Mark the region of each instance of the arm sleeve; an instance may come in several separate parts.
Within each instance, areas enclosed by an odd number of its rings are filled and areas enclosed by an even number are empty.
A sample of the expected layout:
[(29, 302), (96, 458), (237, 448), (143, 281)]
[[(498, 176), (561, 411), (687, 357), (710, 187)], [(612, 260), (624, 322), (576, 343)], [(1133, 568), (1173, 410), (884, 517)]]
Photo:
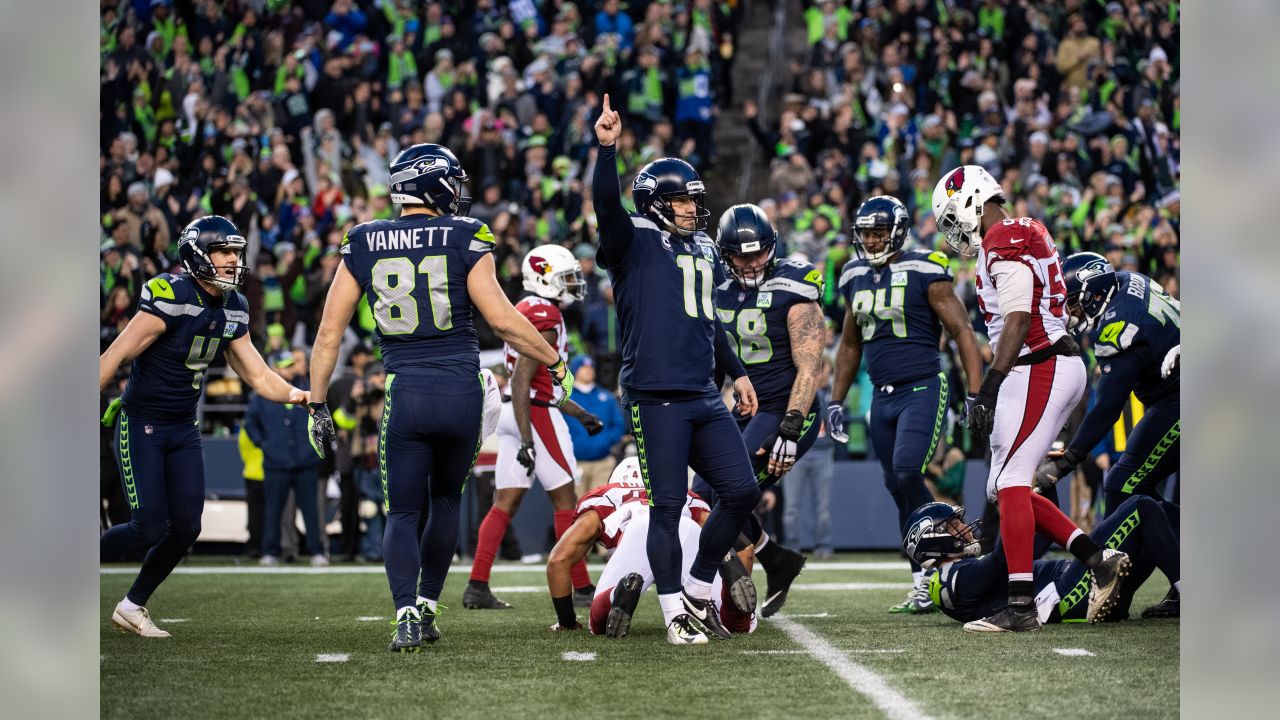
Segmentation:
[(732, 346), (727, 333), (717, 324), (715, 342), (715, 361), (717, 370), (726, 374), (735, 381), (746, 374)]
[(622, 204), (616, 161), (616, 146), (599, 146), (592, 181), (592, 198), (599, 222), (599, 241), (598, 260), (601, 266), (607, 269), (618, 267), (630, 247), (634, 232), (630, 217)]
[(1103, 371), (1100, 375), (1095, 392), (1097, 401), (1087, 412), (1068, 447), (1083, 455), (1089, 453), (1110, 431), (1126, 404), (1144, 365), (1145, 347), (1141, 347), (1101, 362)]
[(1021, 262), (1001, 260), (993, 263), (991, 267), (991, 273), (996, 289), (1001, 311), (1005, 314), (1012, 312), (1031, 312), (1031, 302), (1033, 294), (1034, 283), (1032, 271), (1028, 266)]

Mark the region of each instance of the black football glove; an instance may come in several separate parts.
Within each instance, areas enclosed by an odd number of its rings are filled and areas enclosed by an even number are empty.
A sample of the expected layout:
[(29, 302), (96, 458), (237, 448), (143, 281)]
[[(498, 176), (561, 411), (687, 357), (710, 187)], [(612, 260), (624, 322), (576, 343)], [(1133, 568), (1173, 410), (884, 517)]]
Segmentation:
[(827, 405), (827, 424), (829, 437), (835, 442), (840, 445), (845, 445), (849, 438), (844, 426), (844, 408), (842, 403), (832, 402)]
[(536, 451), (533, 442), (531, 441), (522, 441), (516, 457), (517, 461), (525, 468), (527, 475), (532, 476), (535, 470), (536, 456)]
[(332, 417), (326, 402), (313, 402), (308, 404), (309, 413), (308, 422), (309, 437), (311, 446), (320, 458), (325, 458), (327, 449), (333, 445), (336, 434)]
[(804, 415), (798, 410), (789, 410), (785, 415), (779, 426), (778, 431), (772, 443), (768, 458), (768, 470), (770, 474), (781, 476), (791, 469), (797, 458), (799, 441), (804, 428)]
[(600, 418), (595, 415), (587, 412), (580, 420), (587, 432), (589, 436), (595, 436), (603, 430), (604, 425)]
[(998, 397), (999, 388), (1005, 377), (1005, 373), (993, 369), (988, 371), (980, 390), (977, 394), (967, 395), (965, 402), (965, 422), (971, 433), (977, 439), (986, 440), (993, 431), (995, 410)]
[(1035, 476), (1035, 491), (1042, 493), (1050, 489), (1060, 480), (1070, 475), (1084, 458), (1083, 454), (1071, 448), (1067, 448), (1059, 456), (1050, 458), (1040, 465)]

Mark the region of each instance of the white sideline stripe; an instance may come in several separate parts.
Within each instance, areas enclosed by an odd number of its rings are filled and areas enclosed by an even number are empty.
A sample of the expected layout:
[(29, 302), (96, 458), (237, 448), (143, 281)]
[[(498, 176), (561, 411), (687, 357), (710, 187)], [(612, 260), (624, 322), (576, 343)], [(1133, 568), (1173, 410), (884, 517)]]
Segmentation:
[[(272, 567), (252, 566), (207, 566), (181, 567), (174, 570), (174, 574), (196, 574), (203, 575), (226, 574), (385, 574), (384, 568), (379, 565), (334, 565), (324, 568), (281, 566)], [(832, 562), (828, 563), (808, 563), (803, 572), (844, 571), (909, 570), (909, 565), (904, 562)], [(492, 568), (491, 573), (496, 574), (545, 572), (545, 566), (541, 564), (519, 565), (500, 565)], [(140, 566), (113, 566), (100, 568), (100, 575), (137, 575)], [(450, 568), (449, 574), (471, 573), (470, 565), (455, 565)], [(588, 565), (589, 572), (598, 573), (604, 569), (604, 564)], [(757, 567), (757, 573), (763, 572)]]
[(835, 673), (852, 689), (867, 698), (891, 720), (927, 720), (927, 716), (919, 706), (893, 688), (879, 675), (862, 665), (851, 660), (842, 652), (818, 635), (788, 617), (776, 616), (774, 621), (793, 641), (802, 646), (816, 659)]
[(823, 612), (822, 613), (800, 614), (788, 614), (788, 617), (793, 618), (827, 618), (834, 617), (831, 613)]
[(370, 622), (387, 620), (387, 616), (360, 616), (355, 619), (361, 622)]
[(1083, 648), (1054, 648), (1054, 652), (1060, 655), (1070, 657), (1095, 657), (1095, 654)]
[(320, 663), (338, 663), (347, 662), (351, 656), (346, 653), (330, 653), (328, 654), (317, 654), (316, 657), (315, 662)]
[(562, 654), (562, 659), (566, 661), (577, 661), (582, 662), (595, 660), (598, 655), (594, 652), (585, 652), (567, 651)]
[(792, 654), (801, 655), (807, 655), (809, 651), (803, 650), (794, 650), (773, 649), (769, 650), (747, 650), (741, 651), (742, 654), (749, 655), (788, 655)]

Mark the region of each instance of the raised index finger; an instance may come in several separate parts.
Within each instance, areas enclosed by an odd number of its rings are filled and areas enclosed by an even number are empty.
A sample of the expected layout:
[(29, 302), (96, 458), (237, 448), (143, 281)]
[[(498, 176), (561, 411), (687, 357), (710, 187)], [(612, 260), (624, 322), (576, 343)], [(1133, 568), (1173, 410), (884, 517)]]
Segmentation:
[(609, 94), (605, 93), (603, 97), (603, 109), (606, 113), (610, 111), (610, 105)]

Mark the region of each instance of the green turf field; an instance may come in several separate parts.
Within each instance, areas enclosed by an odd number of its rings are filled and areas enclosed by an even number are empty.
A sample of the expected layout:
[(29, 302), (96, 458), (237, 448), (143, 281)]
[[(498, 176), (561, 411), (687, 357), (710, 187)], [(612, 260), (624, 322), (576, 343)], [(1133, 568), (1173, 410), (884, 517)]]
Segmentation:
[[(174, 574), (150, 601), (151, 616), (174, 637), (150, 641), (115, 630), (108, 613), (132, 582), (132, 574), (101, 575), (101, 713), (110, 718), (471, 718), (580, 717), (584, 718), (729, 717), (849, 718), (926, 716), (958, 718), (1175, 717), (1179, 707), (1178, 620), (1131, 621), (1106, 625), (1052, 625), (1033, 635), (972, 636), (940, 614), (909, 618), (884, 612), (905, 594), (906, 569), (830, 569), (811, 561), (781, 614), (783, 621), (764, 620), (755, 634), (697, 647), (668, 647), (653, 591), (643, 599), (630, 637), (616, 640), (546, 630), (555, 620), (546, 591), (503, 593), (503, 588), (544, 588), (545, 576), (540, 567), (516, 566), (493, 575), (494, 592), (517, 607), (507, 611), (470, 611), (460, 608), (466, 572), (451, 574), (445, 590), (442, 641), (413, 656), (387, 653), (392, 610), (385, 578), (380, 572), (342, 572), (350, 566), (286, 574)], [(1135, 599), (1133, 615), (1161, 598), (1167, 586), (1158, 572)], [(846, 554), (835, 559), (846, 563), (897, 562), (888, 554)], [(806, 585), (858, 584), (859, 589), (802, 588)], [(214, 570), (221, 565), (202, 560), (183, 569)], [(1083, 649), (1092, 655), (1063, 656), (1055, 649)]]

